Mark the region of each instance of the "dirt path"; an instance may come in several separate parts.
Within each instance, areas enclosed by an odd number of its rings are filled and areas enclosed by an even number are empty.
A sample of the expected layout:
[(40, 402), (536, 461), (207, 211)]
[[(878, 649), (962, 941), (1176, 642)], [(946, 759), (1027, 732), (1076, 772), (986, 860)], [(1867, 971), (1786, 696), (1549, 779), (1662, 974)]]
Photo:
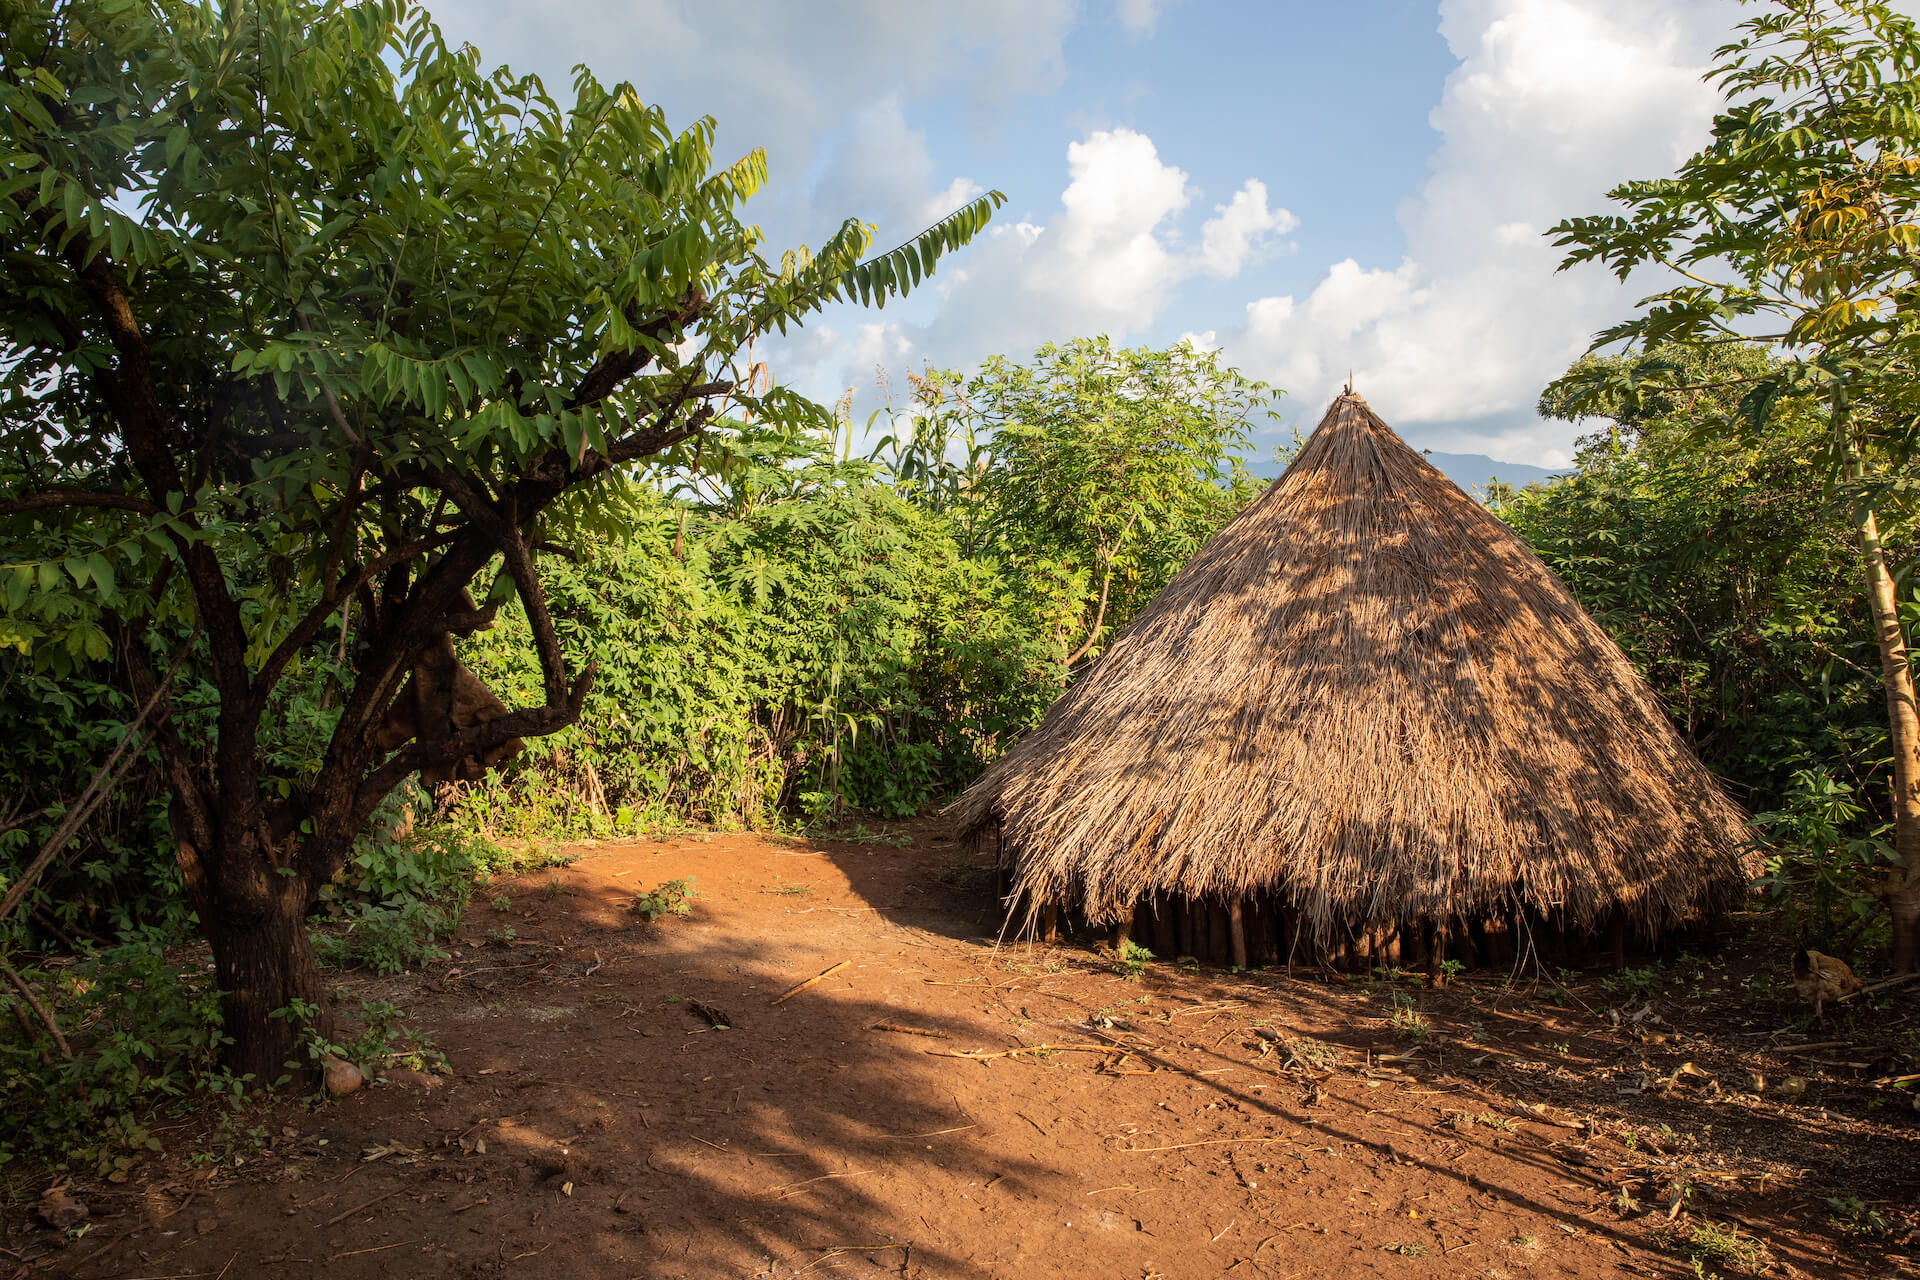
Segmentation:
[[(1770, 1004), (1734, 1004), (1708, 1037), (1614, 1025), (1596, 988), (1543, 996), (1470, 983), (1433, 995), (1413, 985), (1195, 972), (1158, 962), (1132, 982), (1082, 948), (994, 947), (981, 867), (924, 828), (911, 846), (775, 843), (737, 835), (585, 847), (572, 867), (488, 889), (470, 911), (457, 957), (423, 977), (347, 980), (346, 999), (391, 999), (448, 1055), (450, 1076), (384, 1083), (317, 1110), (289, 1102), (212, 1168), (160, 1161), (124, 1188), (80, 1187), (96, 1211), (93, 1231), (56, 1252), (47, 1232), (11, 1220), (4, 1246), (31, 1271), (82, 1277), (802, 1276), (1024, 1277), (1690, 1275), (1689, 1250), (1722, 1276), (1741, 1270), (1698, 1240), (1765, 1241), (1775, 1275), (1906, 1274), (1920, 1125), (1899, 1094), (1888, 1107), (1854, 1085), (1821, 1083), (1787, 1104), (1754, 1095), (1744, 1066), (1782, 1016)], [(692, 917), (644, 925), (626, 907), (635, 890), (688, 875), (699, 887)], [(949, 1055), (1047, 1044), (1111, 1046), (970, 1060)], [(1848, 1194), (1881, 1219), (1836, 1217), (1826, 1198)], [(831, 975), (776, 1007), (774, 996), (837, 964)]]

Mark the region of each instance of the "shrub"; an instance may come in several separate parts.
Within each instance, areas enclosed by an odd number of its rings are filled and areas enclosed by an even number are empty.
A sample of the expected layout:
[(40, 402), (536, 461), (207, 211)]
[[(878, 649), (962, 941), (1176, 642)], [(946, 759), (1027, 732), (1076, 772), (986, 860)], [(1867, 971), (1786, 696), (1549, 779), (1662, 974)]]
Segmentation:
[(13, 1010), (26, 1011), (11, 993), (3, 1002), (13, 1007), (0, 1016), (0, 1117), (0, 1163), (24, 1154), (74, 1164), (102, 1174), (122, 1173), (139, 1151), (159, 1148), (143, 1127), (143, 1118), (153, 1106), (190, 1101), (194, 1094), (232, 1093), (235, 1082), (214, 1067), (223, 1041), (218, 998), (206, 972), (169, 961), (160, 945), (140, 940), (101, 951), (67, 967), (26, 971), (70, 1043), (75, 1057), (66, 1060), (30, 1012), (23, 1023)]
[(691, 915), (691, 900), (697, 896), (692, 876), (667, 881), (650, 890), (636, 894), (629, 908), (650, 924), (667, 915), (685, 917)]

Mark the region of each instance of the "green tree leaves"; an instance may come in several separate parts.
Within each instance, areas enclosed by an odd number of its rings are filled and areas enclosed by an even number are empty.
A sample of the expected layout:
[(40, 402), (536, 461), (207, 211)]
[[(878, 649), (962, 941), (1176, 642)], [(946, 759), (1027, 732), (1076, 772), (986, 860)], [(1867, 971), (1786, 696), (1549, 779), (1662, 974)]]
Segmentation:
[(1638, 315), (1601, 333), (1596, 346), (1622, 342), (1642, 347), (1757, 341), (1778, 347), (1783, 358), (1747, 382), (1743, 410), (1757, 426), (1782, 393), (1906, 403), (1920, 336), (1913, 305), (1920, 232), (1920, 39), (1912, 20), (1872, 0), (1773, 0), (1720, 49), (1711, 77), (1728, 97), (1707, 148), (1686, 160), (1672, 177), (1624, 182), (1608, 194), (1625, 212), (1565, 220), (1550, 231), (1569, 250), (1564, 266), (1595, 261), (1624, 279), (1649, 267), (1672, 272)]
[(1061, 656), (1075, 662), (1136, 612), (1254, 490), (1238, 461), (1260, 416), (1272, 417), (1278, 393), (1186, 343), (1166, 350), (1117, 349), (1103, 337), (1041, 347), (1027, 365), (994, 356), (967, 385), (964, 401), (975, 437), (988, 437), (983, 467), (970, 492), (978, 507), (972, 534), (977, 551), (990, 549), (1026, 579), (1036, 599), (1054, 601)]
[[(534, 554), (558, 530), (619, 509), (633, 466), (697, 442), (708, 422), (733, 414), (811, 424), (819, 410), (754, 385), (747, 355), (755, 339), (848, 296), (874, 304), (912, 289), (983, 227), (999, 194), (984, 195), (900, 249), (869, 260), (870, 227), (851, 219), (817, 251), (771, 256), (741, 207), (766, 181), (764, 156), (715, 157), (711, 119), (677, 130), (632, 87), (577, 73), (569, 100), (454, 45), (408, 0), (289, 0), (211, 7), (184, 0), (26, 0), (0, 9), (0, 637), (62, 671), (120, 637), (119, 655), (140, 680), (149, 622), (176, 615), (204, 628), (194, 659), (221, 705), (213, 735), (160, 734), (187, 856), (203, 858), (215, 899), (195, 903), (223, 965), (232, 957), (221, 924), (275, 902), (279, 947), (299, 949), (298, 911), (341, 865), (356, 829), (406, 775), (561, 728), (579, 714), (593, 671), (565, 649), (545, 606)], [(378, 728), (420, 654), (488, 621), (467, 590), (486, 574), (522, 604), (542, 674), (534, 702), (443, 735), (419, 733), (389, 759)], [(259, 747), (278, 687), (339, 631), (350, 673), (328, 741), (285, 761)], [(279, 1069), (262, 1009), (233, 1009), (246, 1070)], [(279, 975), (297, 985), (307, 970), (289, 958)], [(288, 987), (270, 1005), (317, 995)], [(276, 994), (249, 978), (250, 1000)]]

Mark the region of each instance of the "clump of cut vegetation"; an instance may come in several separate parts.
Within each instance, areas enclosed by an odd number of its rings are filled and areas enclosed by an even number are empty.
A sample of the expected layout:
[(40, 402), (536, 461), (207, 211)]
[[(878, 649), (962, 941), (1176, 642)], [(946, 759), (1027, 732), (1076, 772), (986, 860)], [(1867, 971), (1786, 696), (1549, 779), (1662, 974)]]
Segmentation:
[(1312, 1071), (1332, 1071), (1338, 1068), (1343, 1058), (1342, 1050), (1337, 1046), (1307, 1037), (1297, 1037), (1283, 1042), (1283, 1047), (1288, 1054), (1288, 1065)]
[(1705, 1219), (1691, 1219), (1662, 1229), (1657, 1236), (1663, 1246), (1683, 1258), (1701, 1279), (1717, 1274), (1714, 1268), (1726, 1267), (1740, 1274), (1759, 1275), (1772, 1268), (1773, 1259), (1765, 1242), (1755, 1237), (1742, 1235), (1737, 1224), (1724, 1224)]

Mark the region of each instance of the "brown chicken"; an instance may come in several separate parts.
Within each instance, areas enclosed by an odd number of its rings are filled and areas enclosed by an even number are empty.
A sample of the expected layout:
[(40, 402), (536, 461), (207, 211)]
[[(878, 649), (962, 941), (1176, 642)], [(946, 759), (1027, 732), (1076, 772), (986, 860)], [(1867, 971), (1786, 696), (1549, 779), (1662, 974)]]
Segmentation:
[(1843, 960), (1806, 948), (1795, 953), (1792, 962), (1795, 987), (1802, 1000), (1813, 1004), (1815, 1023), (1823, 1025), (1823, 1005), (1826, 1000), (1836, 1000), (1860, 991), (1864, 984)]

